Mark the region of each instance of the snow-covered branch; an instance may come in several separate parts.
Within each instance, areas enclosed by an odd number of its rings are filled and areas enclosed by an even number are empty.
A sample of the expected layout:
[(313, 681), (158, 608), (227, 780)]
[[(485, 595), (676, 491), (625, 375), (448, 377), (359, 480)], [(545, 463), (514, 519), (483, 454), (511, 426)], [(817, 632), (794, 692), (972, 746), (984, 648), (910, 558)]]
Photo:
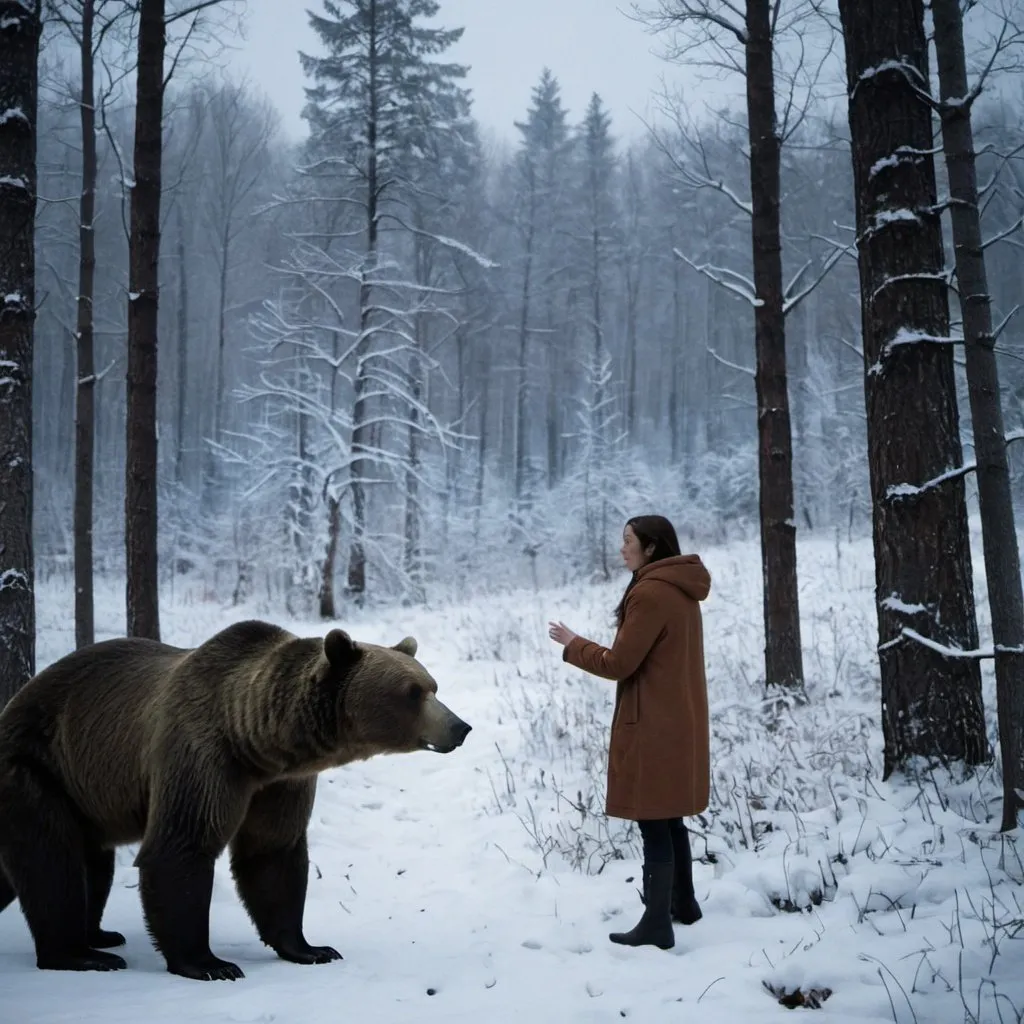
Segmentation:
[(715, 349), (710, 346), (706, 346), (707, 352), (720, 364), (730, 369), (740, 372), (753, 378), (756, 377), (756, 370), (730, 361), (719, 355)]
[(886, 490), (886, 500), (892, 501), (921, 496), (928, 491), (937, 488), (950, 481), (961, 478), (976, 470), (976, 463), (969, 462), (960, 467), (953, 468), (931, 479), (920, 485), (913, 485), (908, 483), (892, 484)]
[(681, 260), (693, 269), (719, 285), (744, 299), (754, 307), (762, 305), (762, 300), (757, 299), (753, 283), (749, 278), (727, 268), (718, 267), (707, 262), (698, 264), (690, 259), (677, 248), (673, 248), (673, 253)]
[(837, 246), (825, 260), (818, 274), (802, 289), (794, 294), (794, 290), (813, 261), (807, 261), (797, 272), (784, 293), (783, 310), (784, 314), (789, 314), (821, 284), (833, 268), (846, 253), (846, 247)]
[[(918, 643), (947, 658), (956, 659), (983, 660), (995, 658), (995, 650), (991, 648), (981, 648), (968, 650), (939, 643), (926, 637), (910, 627), (903, 627), (895, 638), (879, 645), (878, 649), (880, 652), (891, 648), (907, 640)], [(1005, 651), (1010, 652), (1010, 648)]]

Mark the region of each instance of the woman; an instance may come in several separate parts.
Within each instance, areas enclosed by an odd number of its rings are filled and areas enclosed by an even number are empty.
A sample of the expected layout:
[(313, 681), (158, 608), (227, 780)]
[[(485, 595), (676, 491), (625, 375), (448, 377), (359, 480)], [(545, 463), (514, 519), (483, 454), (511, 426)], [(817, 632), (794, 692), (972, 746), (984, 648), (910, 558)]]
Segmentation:
[(562, 623), (549, 623), (549, 637), (564, 645), (563, 659), (586, 672), (618, 681), (609, 752), (606, 814), (638, 822), (644, 849), (643, 887), (645, 910), (640, 922), (629, 932), (610, 934), (613, 943), (674, 947), (673, 920), (690, 925), (703, 916), (694, 895), (690, 841), (682, 816), (702, 813), (708, 805), (710, 785), (709, 727), (700, 603), (710, 591), (710, 575), (697, 555), (681, 555), (675, 529), (666, 518), (652, 515), (631, 518), (624, 527), (621, 555), (633, 575), (616, 610), (618, 629), (610, 650), (575, 634)]

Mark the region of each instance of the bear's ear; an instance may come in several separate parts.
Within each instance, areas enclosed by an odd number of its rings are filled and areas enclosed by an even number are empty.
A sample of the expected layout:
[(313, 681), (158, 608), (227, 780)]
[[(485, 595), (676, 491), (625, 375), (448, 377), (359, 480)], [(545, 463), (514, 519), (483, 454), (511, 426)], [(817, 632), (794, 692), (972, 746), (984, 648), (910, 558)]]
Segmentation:
[(342, 670), (347, 668), (359, 658), (359, 651), (349, 634), (340, 629), (333, 629), (326, 636), (323, 643), (325, 655), (331, 667), (337, 670)]
[(405, 654), (411, 657), (415, 656), (418, 649), (418, 644), (414, 637), (407, 636), (398, 643), (393, 645), (392, 649)]

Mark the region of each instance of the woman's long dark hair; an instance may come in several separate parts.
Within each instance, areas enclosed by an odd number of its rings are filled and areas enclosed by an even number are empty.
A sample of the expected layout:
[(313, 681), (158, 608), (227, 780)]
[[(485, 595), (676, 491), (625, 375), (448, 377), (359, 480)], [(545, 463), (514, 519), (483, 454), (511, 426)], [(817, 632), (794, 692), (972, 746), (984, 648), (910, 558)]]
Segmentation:
[[(647, 564), (661, 559), (678, 556), (681, 552), (675, 528), (667, 518), (659, 515), (641, 515), (629, 519), (624, 526), (631, 527), (643, 551), (653, 544), (654, 550)], [(621, 627), (624, 618), (626, 598), (637, 580), (634, 572), (615, 611), (616, 625)]]

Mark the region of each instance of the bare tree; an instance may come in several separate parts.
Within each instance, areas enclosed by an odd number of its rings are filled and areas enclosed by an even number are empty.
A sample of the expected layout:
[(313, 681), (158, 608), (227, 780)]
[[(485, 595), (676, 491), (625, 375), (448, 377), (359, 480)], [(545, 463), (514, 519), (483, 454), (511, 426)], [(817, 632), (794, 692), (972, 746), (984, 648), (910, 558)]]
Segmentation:
[(55, 14), (78, 48), (81, 80), (78, 101), (81, 135), (81, 187), (79, 203), (79, 268), (75, 334), (76, 353), (75, 406), (74, 538), (75, 642), (79, 648), (94, 642), (93, 513), (95, 442), (95, 405), (97, 376), (94, 347), (94, 313), (96, 258), (96, 197), (98, 168), (97, 145), (97, 110), (104, 106), (108, 94), (96, 88), (96, 60), (105, 37), (114, 27), (127, 8), (110, 0), (62, 0), (54, 5)]
[(41, 30), (40, 0), (0, 0), (0, 708), (35, 674), (35, 614), (33, 530), (32, 368), (35, 314), (35, 275), (34, 226), (37, 198), (38, 55)]
[(214, 488), (213, 453), (223, 444), (225, 392), (225, 352), (227, 340), (227, 312), (233, 276), (235, 272), (239, 238), (251, 222), (246, 216), (247, 204), (251, 205), (254, 192), (265, 174), (269, 147), (276, 125), (276, 113), (265, 102), (257, 107), (247, 100), (246, 83), (221, 83), (217, 88), (204, 90), (202, 97), (212, 144), (206, 170), (211, 188), (204, 221), (209, 230), (217, 273), (217, 315), (214, 411), (212, 445), (207, 450), (208, 470), (203, 479), (204, 504), (208, 507)]
[(216, 5), (220, 0), (204, 0), (173, 10), (168, 17), (165, 0), (138, 0), (139, 22), (133, 177), (131, 191), (129, 261), (128, 342), (125, 489), (126, 598), (128, 635), (159, 638), (157, 362), (164, 96), (167, 80), (164, 67), (168, 24), (185, 21), (184, 38), (173, 57), (168, 78), (198, 25), (200, 12)]
[(921, 98), (928, 89), (928, 57), (922, 0), (839, 0), (845, 46), (865, 364), (865, 391), (873, 517), (885, 775), (907, 766), (915, 756), (980, 764), (988, 755), (982, 700), (970, 551), (940, 214), (937, 203), (931, 109)]
[[(781, 151), (784, 140), (796, 130), (805, 111), (794, 103), (798, 86), (812, 83), (799, 82), (803, 61), (790, 78), (789, 101), (781, 119), (776, 110), (776, 48), (780, 36), (788, 32), (803, 46), (799, 23), (811, 10), (805, 2), (784, 4), (782, 0), (746, 0), (743, 9), (727, 0), (661, 0), (657, 11), (638, 14), (658, 28), (672, 33), (668, 57), (677, 61), (700, 49), (712, 63), (745, 76), (748, 122), (750, 203), (744, 202), (706, 167), (678, 166), (691, 187), (715, 189), (735, 202), (750, 218), (754, 281), (740, 283), (739, 275), (726, 273), (732, 288), (747, 296), (753, 305), (756, 364), (754, 378), (757, 406), (766, 685), (803, 693), (804, 682), (800, 626), (793, 474), (793, 450), (786, 358), (785, 313), (794, 305), (784, 286), (781, 238)], [(704, 266), (700, 268), (723, 284), (723, 272)]]
[[(1024, 790), (1024, 599), (995, 344), (1009, 317), (995, 330), (985, 259), (971, 110), (1000, 52), (1018, 35), (1006, 21), (988, 66), (972, 87), (968, 81), (960, 0), (931, 0), (940, 92), (939, 112), (950, 192), (950, 208), (960, 306), (962, 314), (968, 388), (975, 447), (984, 559), (993, 634), (1000, 745), (1003, 768), (1003, 831), (1016, 827)], [(932, 97), (922, 88), (918, 97), (929, 104)]]
[(127, 634), (160, 639), (158, 588), (157, 432), (156, 413), (161, 176), (165, 35), (165, 0), (140, 0), (133, 182), (131, 190), (131, 225), (129, 267), (128, 343), (125, 489)]

